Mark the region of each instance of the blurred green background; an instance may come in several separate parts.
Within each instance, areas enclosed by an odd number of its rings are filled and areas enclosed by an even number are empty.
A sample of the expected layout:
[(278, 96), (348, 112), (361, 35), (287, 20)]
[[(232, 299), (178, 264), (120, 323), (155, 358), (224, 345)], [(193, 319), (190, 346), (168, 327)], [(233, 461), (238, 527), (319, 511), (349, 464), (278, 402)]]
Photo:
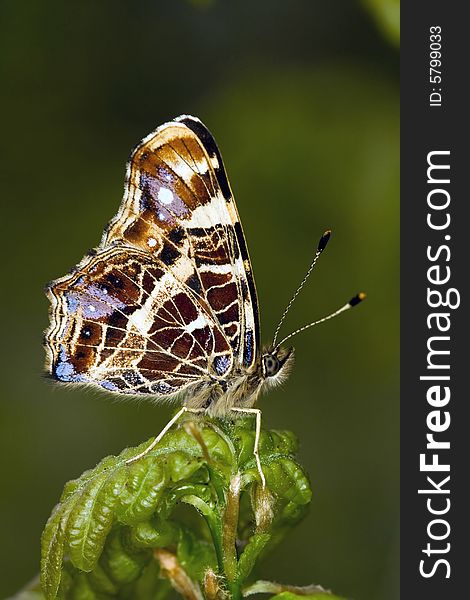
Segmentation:
[(357, 291), (366, 290), (369, 299), (358, 309), (296, 338), (296, 368), (286, 386), (261, 400), (265, 427), (292, 429), (301, 439), (301, 459), (311, 477), (314, 493), (310, 515), (263, 566), (262, 577), (298, 584), (317, 583), (354, 599), (387, 600), (398, 597), (398, 246), (399, 135), (398, 130), (398, 1), (309, 0), (236, 2), (232, 1), (83, 0), (79, 2), (2, 0), (0, 5), (2, 85), (2, 244), (2, 376), (0, 414), (1, 496), (0, 597), (10, 595), (38, 571), (40, 532), (65, 483), (105, 456), (156, 434), (169, 418), (169, 408), (125, 402), (85, 390), (56, 387), (43, 379), (42, 330), (46, 327), (48, 304), (42, 290), (45, 282), (66, 273), (99, 240), (103, 227), (116, 211), (121, 198), (125, 159), (136, 142), (159, 124), (183, 112), (198, 115), (214, 133), (225, 160), (250, 249), (262, 311), (262, 338), (269, 343), (280, 314), (307, 268), (319, 236), (327, 228), (334, 229), (331, 243), (282, 330), (287, 332), (338, 307)]

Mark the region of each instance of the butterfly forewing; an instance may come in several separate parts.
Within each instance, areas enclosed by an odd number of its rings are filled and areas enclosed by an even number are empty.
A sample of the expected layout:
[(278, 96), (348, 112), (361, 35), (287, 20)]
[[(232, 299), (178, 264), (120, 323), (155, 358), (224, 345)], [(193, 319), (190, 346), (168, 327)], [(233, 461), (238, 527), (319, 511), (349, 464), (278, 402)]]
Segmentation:
[(182, 117), (156, 130), (135, 149), (128, 166), (124, 198), (118, 213), (105, 232), (97, 252), (84, 258), (73, 273), (52, 283), (48, 291), (52, 303), (50, 328), (46, 333), (51, 371), (59, 380), (96, 383), (110, 390), (128, 393), (170, 395), (210, 377), (224, 378), (235, 368), (249, 369), (256, 359), (259, 332), (256, 294), (245, 242), (219, 152), (211, 135), (199, 120), (190, 117)]

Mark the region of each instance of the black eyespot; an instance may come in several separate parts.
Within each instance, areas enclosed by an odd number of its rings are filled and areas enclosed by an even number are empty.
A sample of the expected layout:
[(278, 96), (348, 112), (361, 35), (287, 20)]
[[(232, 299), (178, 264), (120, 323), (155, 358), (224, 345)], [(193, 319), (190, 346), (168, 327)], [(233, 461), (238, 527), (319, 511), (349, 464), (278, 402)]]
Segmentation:
[(92, 332), (90, 327), (86, 327), (82, 329), (80, 336), (87, 339), (91, 337), (92, 333)]

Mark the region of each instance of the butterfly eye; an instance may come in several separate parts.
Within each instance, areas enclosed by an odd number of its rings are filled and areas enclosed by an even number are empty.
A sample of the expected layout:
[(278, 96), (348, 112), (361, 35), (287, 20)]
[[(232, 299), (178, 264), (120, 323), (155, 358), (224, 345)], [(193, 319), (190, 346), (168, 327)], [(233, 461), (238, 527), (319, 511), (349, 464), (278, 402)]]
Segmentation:
[(279, 372), (280, 365), (279, 361), (276, 356), (269, 354), (263, 355), (263, 369), (265, 377), (270, 377), (275, 375)]

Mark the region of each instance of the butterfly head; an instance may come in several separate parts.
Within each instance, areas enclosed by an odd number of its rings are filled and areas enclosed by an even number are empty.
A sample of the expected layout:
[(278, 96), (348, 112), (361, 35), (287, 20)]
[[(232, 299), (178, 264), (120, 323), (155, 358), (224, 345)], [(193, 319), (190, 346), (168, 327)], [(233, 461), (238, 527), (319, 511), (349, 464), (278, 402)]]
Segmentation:
[(287, 349), (278, 347), (268, 349), (262, 354), (261, 361), (262, 376), (266, 383), (273, 384), (282, 383), (288, 376), (293, 364), (294, 356), (294, 349), (291, 347)]

